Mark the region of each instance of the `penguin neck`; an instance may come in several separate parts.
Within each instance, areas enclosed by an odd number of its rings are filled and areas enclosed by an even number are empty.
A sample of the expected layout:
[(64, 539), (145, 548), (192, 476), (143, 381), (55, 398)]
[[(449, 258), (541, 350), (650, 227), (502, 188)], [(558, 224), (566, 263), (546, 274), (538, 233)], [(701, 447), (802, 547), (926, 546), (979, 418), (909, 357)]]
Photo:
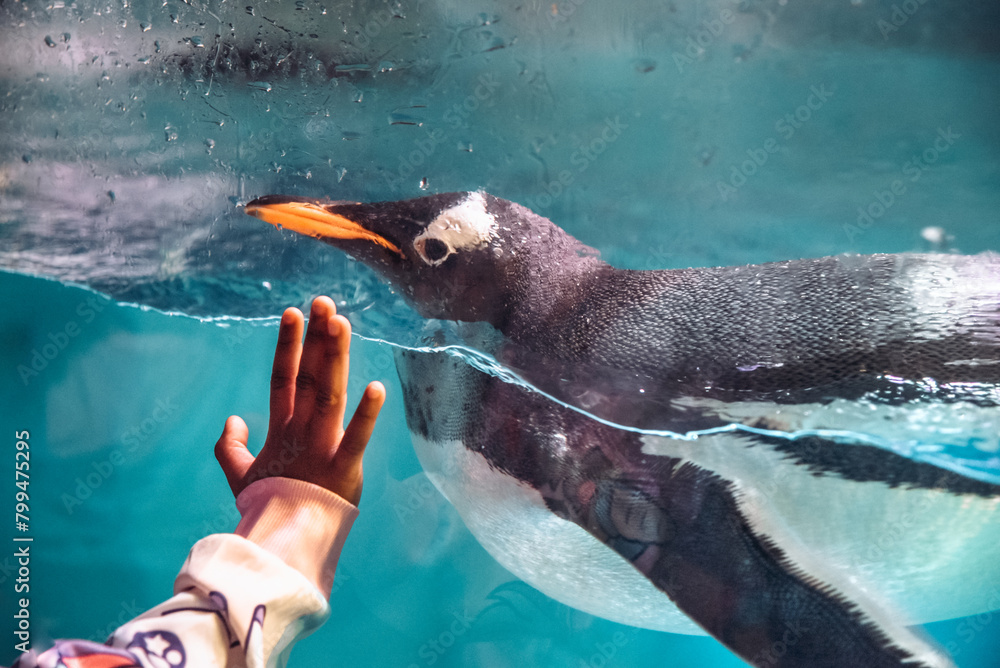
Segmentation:
[(515, 288), (501, 319), (493, 325), (515, 343), (538, 349), (546, 349), (546, 340), (558, 338), (557, 332), (566, 327), (572, 327), (575, 320), (580, 316), (579, 307), (594, 290), (597, 284), (617, 270), (594, 255), (562, 254), (558, 258), (544, 257), (528, 257), (518, 277), (509, 283)]

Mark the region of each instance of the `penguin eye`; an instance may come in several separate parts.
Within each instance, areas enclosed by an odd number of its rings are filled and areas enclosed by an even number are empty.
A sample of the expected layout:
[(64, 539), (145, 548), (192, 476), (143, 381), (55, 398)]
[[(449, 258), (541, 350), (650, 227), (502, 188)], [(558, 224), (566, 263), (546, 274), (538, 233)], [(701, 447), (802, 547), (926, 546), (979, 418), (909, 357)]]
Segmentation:
[(426, 237), (416, 241), (414, 245), (417, 251), (428, 264), (435, 265), (442, 263), (453, 250), (447, 244), (439, 239), (432, 237)]
[(430, 238), (425, 241), (424, 248), (424, 252), (428, 259), (432, 261), (439, 261), (444, 259), (450, 250), (447, 245), (439, 239)]

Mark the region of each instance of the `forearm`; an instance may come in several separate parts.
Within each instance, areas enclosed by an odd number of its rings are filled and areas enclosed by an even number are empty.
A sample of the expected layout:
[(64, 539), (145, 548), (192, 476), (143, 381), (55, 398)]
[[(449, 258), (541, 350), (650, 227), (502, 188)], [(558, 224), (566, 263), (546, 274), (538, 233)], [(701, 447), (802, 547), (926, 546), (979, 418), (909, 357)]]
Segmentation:
[(319, 627), (330, 613), (327, 599), (341, 549), (358, 511), (340, 497), (312, 484), (284, 478), (267, 478), (248, 486), (236, 501), (243, 517), (235, 534), (215, 534), (196, 542), (175, 581), (173, 597), (120, 627), (104, 646), (82, 641), (61, 641), (43, 654), (24, 654), (15, 666), (25, 668), (56, 666), (61, 658), (105, 655), (108, 666), (185, 666), (189, 668), (204, 666), (283, 666), (293, 644)]

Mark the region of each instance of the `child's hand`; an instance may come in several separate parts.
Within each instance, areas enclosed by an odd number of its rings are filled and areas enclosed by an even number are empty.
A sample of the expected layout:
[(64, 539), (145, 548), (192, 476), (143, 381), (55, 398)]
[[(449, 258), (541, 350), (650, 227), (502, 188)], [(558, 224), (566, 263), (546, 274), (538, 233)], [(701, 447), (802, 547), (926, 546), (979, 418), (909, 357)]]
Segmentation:
[(215, 448), (215, 454), (236, 497), (253, 481), (270, 476), (294, 478), (322, 486), (357, 506), (362, 492), (362, 456), (385, 398), (385, 388), (377, 381), (368, 385), (357, 409), (345, 431), (344, 425), (351, 326), (345, 317), (337, 315), (333, 302), (327, 297), (318, 297), (313, 302), (304, 347), (302, 343), (303, 317), (298, 309), (288, 308), (282, 317), (272, 371), (269, 428), (264, 447), (255, 459), (247, 449), (248, 427), (238, 415), (229, 417)]

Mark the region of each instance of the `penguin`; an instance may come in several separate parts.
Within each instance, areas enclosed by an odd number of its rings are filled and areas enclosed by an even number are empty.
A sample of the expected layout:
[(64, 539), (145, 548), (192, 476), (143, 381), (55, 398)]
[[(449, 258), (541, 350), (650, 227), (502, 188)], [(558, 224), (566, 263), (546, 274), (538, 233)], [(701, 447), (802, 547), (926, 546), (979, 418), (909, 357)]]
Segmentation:
[(970, 430), (985, 425), (979, 446), (995, 451), (1000, 407), (1000, 257), (910, 254), (830, 257), (736, 267), (639, 271), (614, 268), (555, 224), (518, 204), (481, 192), (438, 194), (401, 202), (357, 203), (271, 195), (246, 204), (248, 215), (323, 241), (362, 261), (388, 280), (425, 317), (466, 323), (472, 345), (484, 348), (528, 381), (520, 385), (487, 373), (444, 353), (396, 352), (408, 425), (421, 465), (486, 550), (517, 576), (556, 600), (614, 621), (662, 631), (709, 634), (755, 666), (951, 666), (950, 657), (911, 625), (1000, 608), (1000, 485), (900, 455), (882, 444), (843, 437), (847, 430), (902, 439), (911, 421), (971, 416)]

